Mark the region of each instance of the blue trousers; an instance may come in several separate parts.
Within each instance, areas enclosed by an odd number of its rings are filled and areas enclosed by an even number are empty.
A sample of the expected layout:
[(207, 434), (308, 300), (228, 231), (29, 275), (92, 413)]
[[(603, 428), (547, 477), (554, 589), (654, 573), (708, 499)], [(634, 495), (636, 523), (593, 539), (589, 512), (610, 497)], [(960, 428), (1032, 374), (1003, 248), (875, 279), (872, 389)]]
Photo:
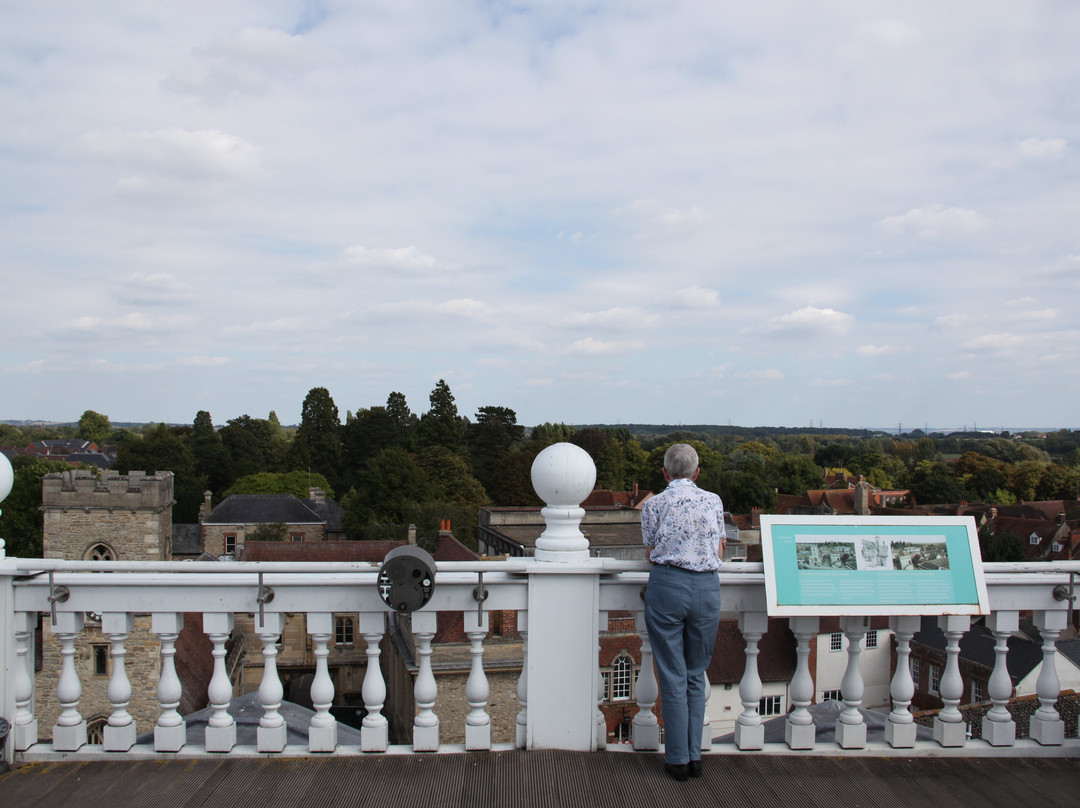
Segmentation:
[(710, 662), (720, 617), (721, 599), (719, 580), (716, 572), (695, 572), (671, 566), (653, 565), (644, 601), (644, 614), (656, 666), (662, 702), (662, 712), (665, 735), (665, 763), (684, 764), (692, 760), (700, 760), (706, 698), (707, 677), (705, 672)]

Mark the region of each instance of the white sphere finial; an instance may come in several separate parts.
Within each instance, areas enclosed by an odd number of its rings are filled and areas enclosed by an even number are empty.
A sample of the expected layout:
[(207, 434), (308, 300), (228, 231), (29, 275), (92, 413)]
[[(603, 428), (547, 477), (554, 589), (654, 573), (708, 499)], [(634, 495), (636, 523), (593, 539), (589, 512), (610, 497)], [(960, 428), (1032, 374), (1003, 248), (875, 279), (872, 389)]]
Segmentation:
[(12, 489), (14, 480), (14, 473), (12, 465), (6, 455), (0, 454), (0, 503), (2, 503), (10, 493)]
[(589, 559), (589, 541), (580, 531), (580, 523), (585, 513), (579, 504), (590, 495), (595, 483), (596, 468), (589, 454), (579, 447), (568, 443), (558, 443), (549, 446), (539, 453), (532, 464), (531, 477), (534, 490), (547, 505), (541, 512), (545, 519), (546, 529), (537, 541), (534, 558), (541, 561), (568, 562)]

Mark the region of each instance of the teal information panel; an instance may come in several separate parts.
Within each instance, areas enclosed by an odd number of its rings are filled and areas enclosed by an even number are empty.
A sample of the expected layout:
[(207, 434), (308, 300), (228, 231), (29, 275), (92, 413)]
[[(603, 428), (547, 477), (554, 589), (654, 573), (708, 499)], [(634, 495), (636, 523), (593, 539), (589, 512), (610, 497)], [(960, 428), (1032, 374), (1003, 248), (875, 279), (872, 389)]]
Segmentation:
[(971, 517), (923, 517), (919, 518), (867, 517), (761, 516), (762, 540), (769, 614), (780, 616), (804, 615), (943, 614), (981, 614), (987, 611), (987, 599), (974, 522)]

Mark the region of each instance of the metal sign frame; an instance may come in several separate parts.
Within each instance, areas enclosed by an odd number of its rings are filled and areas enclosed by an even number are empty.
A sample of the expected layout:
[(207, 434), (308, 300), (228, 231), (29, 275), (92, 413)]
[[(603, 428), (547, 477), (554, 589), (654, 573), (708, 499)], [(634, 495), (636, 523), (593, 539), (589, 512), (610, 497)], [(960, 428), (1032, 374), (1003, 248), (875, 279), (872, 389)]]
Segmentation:
[(768, 615), (773, 616), (834, 615), (987, 614), (989, 605), (974, 517), (815, 516), (799, 515), (762, 515), (760, 519)]

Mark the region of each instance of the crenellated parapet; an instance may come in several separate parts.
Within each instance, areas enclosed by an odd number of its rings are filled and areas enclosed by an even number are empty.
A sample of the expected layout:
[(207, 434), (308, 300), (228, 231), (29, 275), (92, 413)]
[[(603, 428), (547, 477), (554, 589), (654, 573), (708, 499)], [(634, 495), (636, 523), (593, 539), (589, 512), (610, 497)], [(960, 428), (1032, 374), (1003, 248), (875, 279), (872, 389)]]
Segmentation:
[(141, 471), (133, 471), (126, 475), (105, 471), (101, 475), (89, 470), (73, 470), (45, 475), (42, 484), (43, 507), (47, 509), (138, 510), (151, 510), (158, 511), (172, 507), (174, 490), (174, 474), (169, 471), (160, 471), (151, 475)]

